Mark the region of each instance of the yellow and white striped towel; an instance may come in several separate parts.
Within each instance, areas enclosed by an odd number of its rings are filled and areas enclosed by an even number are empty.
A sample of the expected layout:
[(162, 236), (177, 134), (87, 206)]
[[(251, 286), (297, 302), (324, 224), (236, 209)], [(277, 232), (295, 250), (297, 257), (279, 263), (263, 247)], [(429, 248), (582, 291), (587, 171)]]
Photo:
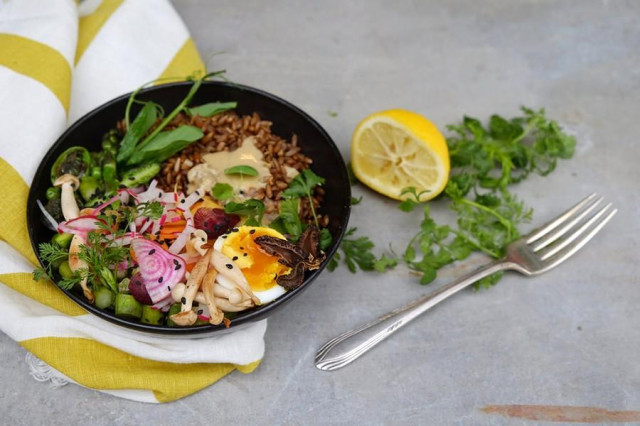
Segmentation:
[(266, 320), (220, 337), (197, 339), (165, 339), (123, 329), (89, 314), (69, 299), (50, 281), (33, 282), (31, 272), (37, 262), (28, 238), (25, 212), (28, 188), (41, 158), (67, 125), (104, 102), (159, 77), (184, 76), (205, 70), (189, 33), (168, 0), (86, 0), (78, 5), (72, 0), (5, 0), (0, 3), (0, 152), (0, 185), (3, 201), (0, 208), (0, 329), (38, 358), (31, 358), (35, 376), (53, 378), (58, 383), (71, 382), (125, 398), (148, 402), (164, 402), (179, 399), (208, 386), (235, 369), (245, 372), (254, 371), (263, 356)]

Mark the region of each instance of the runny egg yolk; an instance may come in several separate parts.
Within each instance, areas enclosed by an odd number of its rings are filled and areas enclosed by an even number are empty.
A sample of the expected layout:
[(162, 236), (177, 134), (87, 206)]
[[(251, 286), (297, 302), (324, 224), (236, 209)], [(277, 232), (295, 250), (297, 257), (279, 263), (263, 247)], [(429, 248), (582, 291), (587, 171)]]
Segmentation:
[(253, 291), (258, 292), (267, 290), (277, 285), (276, 280), (277, 276), (289, 274), (290, 269), (278, 262), (278, 258), (263, 252), (255, 242), (254, 239), (264, 235), (278, 238), (285, 239), (283, 235), (273, 229), (264, 227), (260, 227), (240, 226), (237, 232), (230, 232), (224, 242), (221, 252), (233, 260), (243, 273)]

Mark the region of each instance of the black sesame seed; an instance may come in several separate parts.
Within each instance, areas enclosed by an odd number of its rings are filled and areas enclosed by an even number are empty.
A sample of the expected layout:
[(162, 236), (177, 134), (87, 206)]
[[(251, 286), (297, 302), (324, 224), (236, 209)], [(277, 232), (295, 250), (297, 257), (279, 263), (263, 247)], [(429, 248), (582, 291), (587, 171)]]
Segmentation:
[(233, 269), (233, 265), (229, 264), (224, 265), (229, 269)]
[(177, 264), (176, 265), (174, 269), (174, 270), (178, 271), (177, 270), (181, 269), (181, 265), (179, 263)]
[(240, 250), (244, 250), (244, 247), (242, 246), (239, 247)]
[(231, 232), (238, 232), (239, 230), (239, 229), (234, 227), (234, 228), (231, 229)]
[(204, 242), (206, 241), (205, 238), (201, 238), (201, 241)]
[(178, 259), (173, 259), (173, 263), (176, 265), (177, 265), (181, 264), (176, 260)]
[(185, 199), (181, 199), (180, 203), (183, 204), (185, 203)]
[(156, 249), (151, 249), (148, 254), (151, 255), (153, 255), (156, 251)]
[(162, 195), (162, 192), (159, 192), (158, 197), (159, 199)]
[(171, 287), (169, 286), (167, 286), (167, 290), (170, 291), (171, 291)]
[(245, 252), (245, 253), (242, 255), (246, 257), (246, 256), (249, 254)]
[(234, 261), (238, 260), (238, 256), (235, 256), (231, 259)]
[(197, 313), (198, 315), (202, 315), (203, 314), (203, 310), (198, 310)]
[(254, 234), (256, 232), (255, 229), (251, 229), (253, 230), (250, 230), (250, 234)]
[(158, 282), (161, 283), (163, 282), (163, 277), (161, 277), (163, 276), (159, 277)]
[(181, 298), (181, 303), (184, 304), (186, 304), (186, 298), (184, 297)]
[(227, 237), (227, 235), (222, 235), (221, 238), (226, 239)]

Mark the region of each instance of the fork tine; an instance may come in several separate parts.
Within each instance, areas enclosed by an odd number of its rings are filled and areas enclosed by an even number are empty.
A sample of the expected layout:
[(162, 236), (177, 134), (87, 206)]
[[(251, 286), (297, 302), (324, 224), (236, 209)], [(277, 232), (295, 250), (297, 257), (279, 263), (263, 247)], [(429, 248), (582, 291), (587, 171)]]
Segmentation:
[(553, 243), (554, 242), (564, 235), (577, 224), (579, 223), (593, 211), (604, 199), (603, 197), (599, 197), (599, 198), (576, 216), (573, 219), (567, 218), (568, 223), (564, 224), (557, 229), (552, 230), (551, 232), (539, 240), (533, 248), (533, 252), (537, 252)]
[(617, 213), (617, 209), (611, 210), (612, 203), (609, 203), (599, 211), (571, 235), (559, 244), (545, 251), (541, 256), (541, 261), (549, 261), (555, 265), (564, 260), (573, 254), (583, 246)]
[(579, 211), (592, 200), (598, 195), (595, 193), (593, 193), (587, 197), (559, 216), (541, 228), (536, 230), (532, 231), (527, 238), (526, 243), (530, 244), (538, 240), (546, 235), (554, 229), (563, 223), (569, 218)]

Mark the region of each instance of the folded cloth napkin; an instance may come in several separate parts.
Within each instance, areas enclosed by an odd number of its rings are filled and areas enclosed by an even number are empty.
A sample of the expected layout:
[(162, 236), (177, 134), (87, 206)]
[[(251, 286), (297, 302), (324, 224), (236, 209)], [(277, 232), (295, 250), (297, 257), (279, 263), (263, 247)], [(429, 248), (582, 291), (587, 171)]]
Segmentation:
[(0, 330), (31, 352), (32, 375), (37, 378), (53, 379), (56, 384), (70, 382), (132, 400), (151, 402), (164, 402), (179, 399), (210, 385), (235, 369), (246, 373), (255, 370), (263, 355), (266, 320), (215, 338), (187, 339), (166, 339), (129, 330), (112, 324), (89, 314), (69, 299), (49, 280), (33, 281), (31, 272), (37, 262), (27, 235), (26, 210), (28, 186), (43, 155), (68, 124), (107, 100), (135, 89), (145, 83), (161, 77), (183, 77), (204, 71), (204, 66), (183, 23), (167, 0), (86, 0), (78, 5), (72, 0), (4, 0), (0, 6), (0, 133), (0, 185), (3, 201), (0, 208)]

